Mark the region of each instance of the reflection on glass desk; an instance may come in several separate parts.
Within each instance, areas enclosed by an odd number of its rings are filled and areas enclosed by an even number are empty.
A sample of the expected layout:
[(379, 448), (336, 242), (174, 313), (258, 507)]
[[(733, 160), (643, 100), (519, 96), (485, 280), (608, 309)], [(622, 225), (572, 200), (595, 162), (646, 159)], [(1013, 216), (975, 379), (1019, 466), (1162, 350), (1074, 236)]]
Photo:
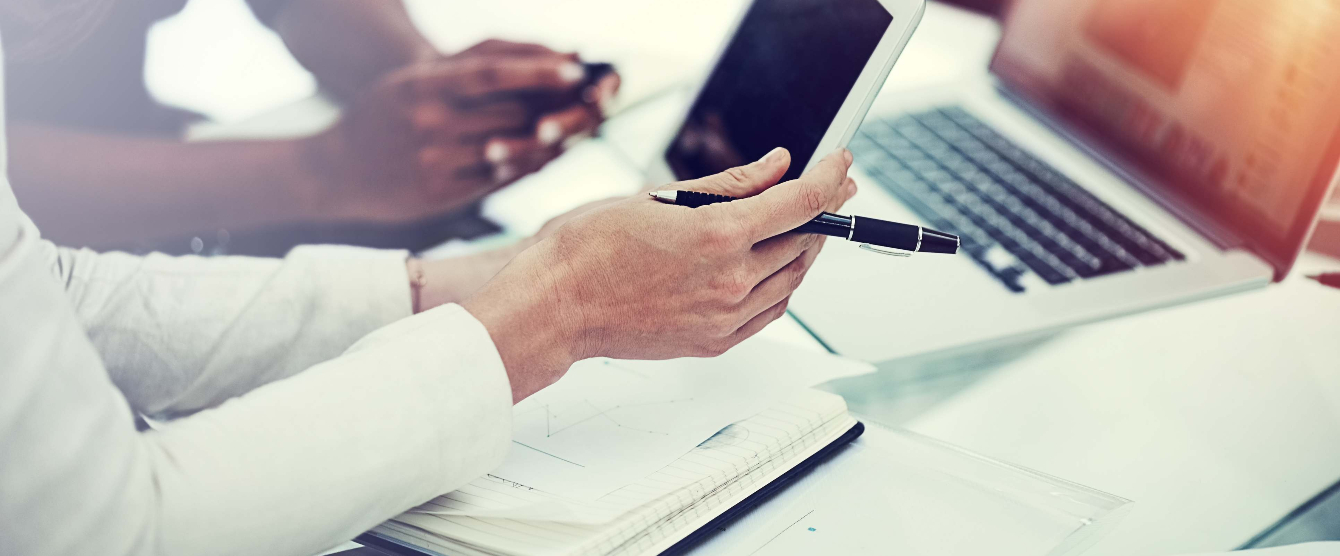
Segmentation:
[(1045, 346), (1052, 339), (1063, 333), (1054, 333), (989, 348), (943, 354), (933, 354), (896, 360), (883, 364), (875, 374), (834, 381), (820, 387), (843, 396), (853, 414), (870, 418), (891, 426), (902, 426), (954, 395), (966, 389), (1003, 366)]

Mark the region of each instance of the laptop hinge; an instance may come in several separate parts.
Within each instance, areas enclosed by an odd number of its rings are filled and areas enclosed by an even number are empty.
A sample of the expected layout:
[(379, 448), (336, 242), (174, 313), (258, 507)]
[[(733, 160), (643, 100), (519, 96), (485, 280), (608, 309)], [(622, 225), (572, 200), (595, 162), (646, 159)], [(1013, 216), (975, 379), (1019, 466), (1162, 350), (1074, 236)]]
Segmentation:
[(1107, 169), (1148, 197), (1190, 228), (1206, 238), (1210, 242), (1221, 249), (1247, 249), (1260, 257), (1242, 237), (1228, 227), (1224, 226), (1177, 193), (1154, 185), (1156, 181), (1145, 173), (1122, 164), (1113, 156), (1022, 95), (1015, 92), (1006, 84), (997, 79), (993, 79), (994, 86), (1003, 96), (1101, 164)]

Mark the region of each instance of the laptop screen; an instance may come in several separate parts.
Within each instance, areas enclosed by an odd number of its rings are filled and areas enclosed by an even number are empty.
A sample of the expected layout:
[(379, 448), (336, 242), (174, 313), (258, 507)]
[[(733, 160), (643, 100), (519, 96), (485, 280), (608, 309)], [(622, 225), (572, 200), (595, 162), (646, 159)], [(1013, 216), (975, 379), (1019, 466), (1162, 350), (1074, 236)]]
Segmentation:
[(787, 147), (793, 162), (783, 180), (793, 179), (801, 174), (894, 18), (878, 0), (755, 0), (747, 11), (666, 154), (666, 159), (678, 179), (693, 179), (713, 174), (756, 160), (777, 146)]
[(1097, 149), (1193, 205), (1239, 235), (1282, 273), (1295, 260), (1340, 160), (1340, 0), (1015, 0), (1006, 16), (1004, 34), (991, 68), (1014, 92), (1064, 122)]

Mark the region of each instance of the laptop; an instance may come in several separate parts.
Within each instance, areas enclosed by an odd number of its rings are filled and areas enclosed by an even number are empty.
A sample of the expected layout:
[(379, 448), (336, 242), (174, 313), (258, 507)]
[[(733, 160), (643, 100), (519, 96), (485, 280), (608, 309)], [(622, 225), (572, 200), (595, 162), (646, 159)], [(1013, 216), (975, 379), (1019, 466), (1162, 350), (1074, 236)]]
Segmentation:
[(976, 82), (879, 98), (850, 142), (860, 192), (841, 212), (919, 224), (962, 236), (961, 256), (879, 257), (844, 242), (830, 241), (790, 303), (791, 312), (834, 352), (877, 363), (914, 355), (991, 348), (1081, 323), (1254, 289), (1284, 277), (1306, 244), (1340, 163), (1340, 2), (1318, 0), (1014, 0), (1003, 21), (1003, 34), (986, 77)]

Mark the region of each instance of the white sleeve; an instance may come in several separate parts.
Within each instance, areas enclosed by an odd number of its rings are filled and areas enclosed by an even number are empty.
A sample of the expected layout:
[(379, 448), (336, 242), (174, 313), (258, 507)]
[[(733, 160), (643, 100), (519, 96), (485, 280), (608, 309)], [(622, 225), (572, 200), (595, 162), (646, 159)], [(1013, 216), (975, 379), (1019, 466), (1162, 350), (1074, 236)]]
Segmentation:
[(43, 240), (38, 246), (110, 374), (135, 411), (146, 415), (169, 417), (198, 411), (336, 356), (367, 333), (412, 314), (404, 251), (383, 251), (337, 246), (298, 247), (285, 258), (140, 256), (61, 248)]
[[(306, 556), (333, 545), (435, 495), (455, 488), (499, 465), (510, 443), (511, 394), (501, 361), (485, 329), (459, 306), (446, 306), (391, 324), (367, 336), (339, 357), (153, 431), (136, 432), (129, 405), (110, 379), (63, 291), (51, 277), (34, 229), (22, 225), (16, 237), (13, 204), (0, 201), (0, 432), (0, 554), (47, 555), (190, 555), (261, 554)], [(182, 327), (206, 324), (177, 322)]]

